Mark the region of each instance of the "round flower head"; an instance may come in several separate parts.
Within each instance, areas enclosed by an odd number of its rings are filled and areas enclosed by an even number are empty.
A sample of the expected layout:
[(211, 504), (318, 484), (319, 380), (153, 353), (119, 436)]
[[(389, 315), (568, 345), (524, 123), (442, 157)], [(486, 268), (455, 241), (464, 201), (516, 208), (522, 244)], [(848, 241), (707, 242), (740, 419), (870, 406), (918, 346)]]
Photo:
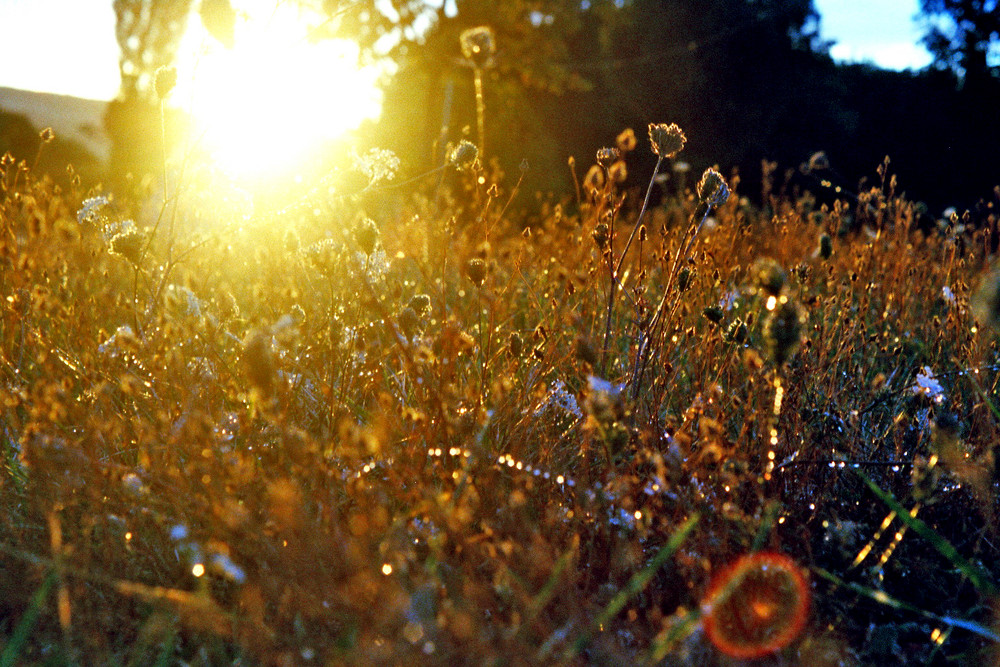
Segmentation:
[(751, 276), (757, 289), (763, 292), (768, 296), (779, 296), (785, 287), (787, 282), (787, 274), (783, 267), (777, 262), (770, 258), (759, 258), (753, 264), (751, 268)]
[(466, 140), (461, 140), (458, 145), (453, 148), (449, 155), (449, 163), (460, 170), (465, 170), (471, 168), (478, 157), (479, 150), (476, 145)]
[(686, 142), (686, 138), (680, 127), (675, 124), (662, 124), (649, 124), (649, 135), (653, 152), (661, 158), (672, 158), (683, 149)]
[(477, 69), (482, 69), (491, 65), (493, 56), (496, 52), (496, 48), (493, 31), (487, 26), (479, 26), (463, 31), (460, 35), (460, 43), (463, 56), (471, 62)]
[(704, 611), (703, 628), (710, 641), (725, 654), (736, 658), (749, 659), (761, 657), (777, 651), (791, 643), (803, 630), (808, 615), (809, 599), (808, 585), (800, 568), (788, 557), (778, 553), (758, 552), (741, 558), (714, 578), (702, 606)]
[(366, 256), (370, 256), (374, 251), (378, 242), (379, 236), (379, 231), (374, 221), (369, 218), (364, 218), (352, 232), (354, 239)]
[(698, 196), (701, 201), (711, 207), (716, 208), (722, 205), (728, 200), (729, 194), (729, 189), (724, 179), (720, 173), (713, 168), (709, 168), (704, 173), (697, 187)]
[(134, 265), (138, 265), (141, 259), (143, 247), (145, 242), (145, 236), (137, 229), (133, 225), (114, 235), (110, 241), (110, 251), (114, 254), (121, 256)]

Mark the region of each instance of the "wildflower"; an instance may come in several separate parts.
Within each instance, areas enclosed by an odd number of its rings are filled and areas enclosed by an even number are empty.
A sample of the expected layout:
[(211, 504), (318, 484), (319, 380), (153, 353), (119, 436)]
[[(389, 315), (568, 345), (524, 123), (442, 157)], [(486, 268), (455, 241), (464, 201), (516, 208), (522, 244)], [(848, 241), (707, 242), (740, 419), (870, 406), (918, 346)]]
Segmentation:
[(40, 133), (40, 139), (42, 143), (49, 143), (55, 139), (55, 133), (51, 127), (45, 127)]
[(400, 159), (391, 151), (378, 148), (372, 148), (363, 155), (353, 155), (354, 168), (367, 176), (368, 185), (376, 185), (394, 178), (400, 167)]
[(682, 130), (675, 124), (661, 124), (649, 124), (649, 135), (653, 152), (661, 158), (672, 158), (683, 149), (686, 142), (686, 138)]
[(154, 78), (154, 88), (156, 93), (160, 100), (165, 99), (175, 87), (177, 80), (177, 71), (175, 67), (161, 67), (156, 70)]
[(707, 319), (715, 324), (719, 324), (723, 318), (723, 312), (721, 308), (717, 306), (711, 306), (703, 309), (702, 313)]
[(463, 31), (460, 35), (460, 45), (463, 56), (471, 62), (476, 69), (483, 69), (491, 65), (496, 49), (493, 31), (489, 26), (479, 26)]
[(115, 235), (110, 242), (110, 251), (114, 254), (121, 256), (136, 267), (140, 262), (145, 239), (145, 235), (133, 226)]
[(198, 318), (201, 316), (201, 301), (189, 288), (174, 284), (167, 286), (164, 292), (164, 299), (168, 312), (173, 316), (179, 318), (189, 317)]
[(920, 373), (917, 374), (914, 384), (910, 387), (910, 391), (917, 395), (922, 395), (927, 397), (936, 403), (942, 403), (945, 398), (944, 388), (936, 378), (931, 368), (925, 365)]
[(482, 287), (485, 281), (487, 269), (486, 262), (479, 257), (468, 260), (465, 267), (465, 272), (470, 281), (478, 287)]
[(106, 220), (107, 217), (102, 210), (110, 205), (109, 199), (105, 195), (94, 196), (83, 201), (77, 214), (78, 224), (97, 224)]
[(360, 223), (353, 231), (353, 235), (354, 239), (366, 256), (372, 255), (378, 242), (379, 236), (379, 231), (374, 221), (369, 218), (364, 218)]
[(808, 584), (800, 568), (787, 556), (771, 552), (758, 552), (741, 558), (714, 578), (702, 605), (704, 612), (703, 628), (710, 641), (722, 652), (732, 657), (748, 659), (761, 657), (779, 650), (793, 641), (805, 627), (810, 600)]
[(729, 189), (722, 175), (715, 169), (709, 167), (704, 173), (697, 187), (698, 197), (702, 202), (710, 207), (719, 207), (727, 201), (729, 196)]
[(790, 359), (796, 352), (801, 341), (802, 329), (805, 319), (805, 314), (797, 303), (782, 297), (764, 322), (764, 339), (769, 354), (775, 362), (779, 366)]
[(458, 145), (454, 147), (449, 155), (448, 163), (460, 170), (466, 170), (472, 167), (477, 160), (479, 151), (475, 144), (466, 140), (461, 140)]
[(607, 169), (620, 158), (620, 153), (617, 148), (609, 147), (603, 147), (596, 152), (596, 159), (599, 165)]
[(637, 140), (633, 128), (627, 128), (619, 134), (616, 140), (616, 144), (619, 151), (626, 153), (634, 150), (637, 144)]

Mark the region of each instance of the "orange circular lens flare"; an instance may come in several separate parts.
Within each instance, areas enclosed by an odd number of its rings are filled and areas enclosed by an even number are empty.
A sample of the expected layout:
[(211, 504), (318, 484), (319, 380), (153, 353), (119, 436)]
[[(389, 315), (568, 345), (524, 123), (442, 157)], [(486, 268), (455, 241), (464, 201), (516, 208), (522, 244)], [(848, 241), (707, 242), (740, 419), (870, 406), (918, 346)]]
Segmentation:
[(810, 598), (808, 584), (802, 571), (794, 561), (785, 555), (771, 552), (762, 552), (745, 556), (718, 574), (713, 580), (703, 604), (704, 611), (703, 628), (710, 641), (720, 650), (730, 656), (738, 658), (757, 658), (774, 652), (786, 646), (801, 633), (806, 623)]

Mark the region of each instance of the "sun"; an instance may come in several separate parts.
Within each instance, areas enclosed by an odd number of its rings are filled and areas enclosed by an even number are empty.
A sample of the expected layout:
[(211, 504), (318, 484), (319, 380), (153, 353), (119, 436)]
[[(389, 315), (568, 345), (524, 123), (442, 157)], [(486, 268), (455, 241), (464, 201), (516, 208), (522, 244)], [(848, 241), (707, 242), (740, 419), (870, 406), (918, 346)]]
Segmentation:
[(289, 3), (271, 2), (237, 4), (238, 15), (232, 48), (226, 48), (209, 36), (196, 15), (192, 17), (178, 56), (178, 86), (172, 99), (191, 116), (193, 146), (207, 153), (218, 167), (233, 177), (253, 178), (291, 172), (300, 167), (322, 146), (357, 128), (364, 120), (377, 118), (381, 111), (382, 92), (377, 83), (384, 72), (377, 66), (359, 66), (359, 46), (350, 40), (330, 39), (313, 43), (307, 38), (310, 27), (324, 20), (320, 15)]

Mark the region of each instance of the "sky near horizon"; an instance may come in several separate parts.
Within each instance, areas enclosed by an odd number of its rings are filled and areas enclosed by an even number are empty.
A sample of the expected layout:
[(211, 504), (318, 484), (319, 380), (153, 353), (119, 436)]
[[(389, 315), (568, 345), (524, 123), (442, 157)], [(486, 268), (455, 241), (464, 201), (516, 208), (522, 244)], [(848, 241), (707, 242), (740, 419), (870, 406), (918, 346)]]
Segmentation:
[[(0, 63), (0, 86), (98, 99), (111, 99), (118, 91), (118, 50), (114, 32), (115, 20), (111, 0), (0, 0), (0, 36), (4, 43), (6, 55)], [(930, 63), (930, 55), (919, 43), (921, 31), (915, 17), (918, 11), (918, 0), (814, 0), (815, 7), (821, 15), (820, 32), (824, 39), (835, 41), (830, 53), (836, 61), (867, 62), (890, 69), (919, 69)]]

